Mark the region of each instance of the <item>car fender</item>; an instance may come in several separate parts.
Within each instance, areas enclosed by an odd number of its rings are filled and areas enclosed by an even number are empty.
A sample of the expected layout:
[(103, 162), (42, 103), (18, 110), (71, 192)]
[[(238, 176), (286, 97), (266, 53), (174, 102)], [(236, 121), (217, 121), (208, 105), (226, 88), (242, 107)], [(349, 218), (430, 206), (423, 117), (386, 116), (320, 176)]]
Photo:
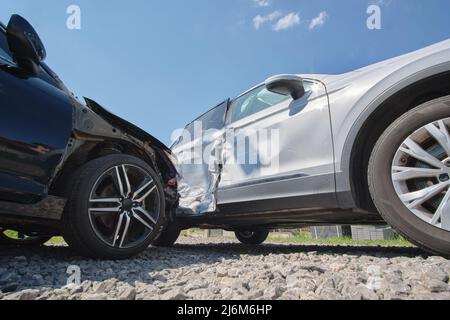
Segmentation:
[(73, 122), (72, 137), (67, 145), (63, 159), (58, 170), (53, 178), (54, 182), (52, 185), (53, 189), (59, 189), (58, 181), (63, 180), (66, 175), (63, 171), (67, 171), (67, 167), (77, 167), (87, 161), (103, 154), (133, 151), (131, 154), (141, 158), (154, 168), (161, 176), (164, 183), (167, 183), (173, 178), (177, 177), (177, 171), (170, 159), (171, 155), (171, 151), (161, 142), (141, 129), (132, 124), (109, 112), (92, 100), (86, 98), (86, 104), (83, 104), (73, 99)]
[[(336, 161), (335, 162), (337, 194), (351, 191), (350, 170), (352, 150), (358, 134), (368, 119), (382, 104), (395, 94), (413, 84), (430, 77), (450, 70), (450, 51), (449, 42), (443, 42), (446, 46), (434, 52), (425, 54), (418, 52), (384, 62), (371, 67), (369, 72), (362, 69), (360, 74), (353, 75), (352, 81), (342, 81), (336, 85), (327, 85), (330, 100)], [(341, 203), (342, 206), (353, 206), (349, 198), (347, 203)]]

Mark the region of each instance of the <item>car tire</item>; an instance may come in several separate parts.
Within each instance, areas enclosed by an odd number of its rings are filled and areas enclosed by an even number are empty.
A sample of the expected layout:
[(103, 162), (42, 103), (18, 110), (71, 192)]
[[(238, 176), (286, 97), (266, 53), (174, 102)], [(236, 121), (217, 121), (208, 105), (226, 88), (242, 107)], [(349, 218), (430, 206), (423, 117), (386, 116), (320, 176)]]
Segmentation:
[(267, 239), (269, 235), (269, 231), (267, 230), (260, 230), (256, 231), (236, 231), (235, 234), (236, 238), (242, 243), (248, 245), (259, 245), (265, 242)]
[(178, 239), (181, 233), (181, 229), (178, 227), (176, 223), (172, 223), (167, 226), (167, 228), (153, 241), (152, 245), (156, 247), (170, 247), (174, 245)]
[[(92, 161), (86, 164), (77, 171), (70, 182), (71, 187), (63, 218), (63, 230), (64, 238), (69, 246), (84, 256), (95, 258), (116, 260), (125, 259), (132, 257), (148, 248), (151, 243), (159, 234), (162, 230), (166, 219), (165, 214), (165, 201), (163, 188), (159, 176), (148, 164), (137, 158), (131, 156), (118, 154), (103, 157)], [(136, 203), (131, 204), (135, 199), (142, 197), (146, 196), (139, 205), (139, 210), (145, 209), (146, 215), (135, 209)], [(151, 215), (147, 206), (151, 197), (153, 210)], [(119, 198), (121, 202), (107, 203), (103, 202)], [(114, 210), (110, 212), (101, 212), (104, 206), (107, 211), (112, 206)], [(146, 185), (148, 189), (139, 190)], [(139, 220), (135, 217), (136, 212)]]
[[(403, 152), (404, 144), (410, 137), (429, 124), (433, 124), (442, 119), (450, 118), (450, 95), (422, 104), (405, 114), (393, 123), (382, 135), (373, 150), (368, 167), (368, 180), (369, 188), (373, 201), (379, 212), (385, 220), (389, 224), (400, 234), (421, 248), (431, 253), (450, 257), (450, 232), (427, 222), (407, 207), (398, 193), (394, 180), (394, 164), (399, 152)], [(406, 161), (404, 157), (400, 161)]]
[(42, 246), (52, 238), (52, 236), (42, 236), (37, 234), (33, 234), (29, 235), (24, 234), (25, 238), (12, 238), (8, 236), (3, 232), (7, 230), (4, 230), (0, 228), (0, 245), (13, 246), (31, 246), (29, 247), (38, 246)]

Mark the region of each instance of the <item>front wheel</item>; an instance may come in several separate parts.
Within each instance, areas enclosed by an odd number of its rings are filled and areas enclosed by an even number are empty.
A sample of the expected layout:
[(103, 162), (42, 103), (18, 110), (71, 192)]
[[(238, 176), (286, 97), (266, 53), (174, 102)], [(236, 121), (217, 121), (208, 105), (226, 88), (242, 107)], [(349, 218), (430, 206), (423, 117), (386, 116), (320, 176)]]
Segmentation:
[(265, 242), (267, 239), (269, 235), (269, 231), (265, 230), (261, 230), (257, 231), (239, 231), (235, 232), (236, 237), (241, 243), (249, 245), (259, 245)]
[(369, 188), (374, 202), (384, 219), (401, 234), (420, 247), (432, 253), (450, 257), (450, 95), (422, 104), (404, 115), (392, 124), (380, 138), (374, 149), (369, 163), (368, 176)]
[(91, 161), (81, 168), (74, 176), (71, 190), (63, 219), (65, 239), (70, 246), (83, 255), (95, 258), (108, 259), (125, 259), (133, 256), (145, 250), (161, 231), (165, 220), (165, 199), (162, 185), (159, 177), (151, 167), (139, 159), (126, 155), (111, 155)]

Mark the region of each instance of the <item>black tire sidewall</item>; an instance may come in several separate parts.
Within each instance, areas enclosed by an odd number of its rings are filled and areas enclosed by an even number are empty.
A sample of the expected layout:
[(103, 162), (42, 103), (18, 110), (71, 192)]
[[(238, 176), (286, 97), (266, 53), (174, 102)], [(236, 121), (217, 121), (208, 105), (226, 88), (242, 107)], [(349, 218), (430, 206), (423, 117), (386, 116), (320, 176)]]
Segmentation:
[(242, 231), (236, 231), (235, 234), (236, 237), (241, 243), (249, 245), (259, 245), (263, 243), (267, 240), (269, 233), (269, 231), (265, 230), (256, 230), (258, 231), (253, 231), (253, 233), (251, 237), (247, 237), (242, 235)]
[(161, 234), (157, 237), (155, 239), (152, 243), (153, 246), (158, 247), (169, 247), (174, 245), (178, 239), (181, 233), (181, 230), (176, 222), (169, 222), (169, 224)]
[(450, 97), (445, 97), (421, 105), (406, 114), (393, 123), (385, 132), (379, 140), (373, 151), (369, 165), (368, 181), (371, 194), (374, 202), (384, 219), (402, 235), (416, 244), (428, 251), (448, 256), (450, 256), (450, 232), (431, 225), (418, 217), (405, 206), (396, 193), (392, 180), (392, 166), (393, 160), (397, 151), (403, 142), (415, 131), (428, 124), (438, 120), (450, 117)]
[[(78, 237), (76, 245), (82, 253), (96, 258), (113, 259), (125, 259), (144, 251), (159, 234), (159, 230), (161, 230), (165, 220), (165, 200), (164, 191), (158, 174), (146, 163), (137, 158), (126, 155), (111, 155), (91, 161), (79, 170), (75, 175), (75, 184), (68, 205), (68, 209), (65, 215), (65, 228), (71, 228), (72, 237), (74, 236)], [(154, 180), (161, 198), (160, 211), (160, 215), (154, 230), (147, 239), (138, 246), (131, 248), (114, 248), (108, 245), (101, 239), (96, 234), (91, 224), (88, 211), (90, 194), (92, 189), (100, 176), (108, 170), (116, 166), (124, 164), (134, 165), (147, 172)]]

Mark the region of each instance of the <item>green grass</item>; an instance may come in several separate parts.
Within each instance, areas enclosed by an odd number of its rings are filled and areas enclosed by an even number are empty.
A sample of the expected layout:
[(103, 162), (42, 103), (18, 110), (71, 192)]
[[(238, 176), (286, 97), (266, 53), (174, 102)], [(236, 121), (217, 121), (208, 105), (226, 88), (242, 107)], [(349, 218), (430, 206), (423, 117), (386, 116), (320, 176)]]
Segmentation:
[[(400, 247), (409, 247), (414, 246), (402, 237), (392, 240), (379, 240), (355, 241), (350, 238), (313, 239), (312, 234), (309, 232), (301, 230), (297, 232), (294, 237), (286, 238), (277, 237), (276, 234), (268, 237), (268, 242), (286, 244), (322, 245), (342, 245), (365, 246), (382, 246), (389, 247), (393, 246)], [(61, 237), (54, 237), (46, 244), (57, 245), (64, 245), (66, 241)], [(181, 234), (184, 236), (188, 236), (194, 234), (202, 236), (203, 230), (186, 230)], [(17, 237), (17, 232), (9, 230), (5, 232), (9, 237)]]
[(15, 231), (8, 230), (4, 232), (8, 237), (15, 238), (17, 237), (17, 232)]
[(270, 236), (269, 237), (268, 241), (273, 243), (294, 244), (317, 245), (342, 245), (365, 246), (384, 246), (388, 247), (392, 246), (405, 247), (409, 247), (414, 246), (409, 242), (400, 236), (398, 239), (390, 240), (378, 240), (356, 241), (351, 238), (340, 238), (318, 239), (313, 239), (312, 234), (305, 232), (303, 232), (291, 238), (284, 238), (276, 237), (276, 235)]
[(47, 242), (47, 244), (58, 245), (64, 245), (66, 244), (63, 238), (61, 237), (54, 237)]
[[(65, 242), (63, 238), (61, 237), (54, 237), (48, 241), (47, 244), (57, 245), (61, 245), (66, 243)], [(16, 231), (8, 230), (6, 232), (5, 230), (5, 235), (6, 235), (11, 238), (17, 238), (18, 234)]]
[[(373, 246), (396, 247), (412, 247), (413, 245), (402, 237), (392, 240), (356, 241), (349, 237), (340, 238), (318, 239), (314, 239), (311, 233), (308, 229), (298, 229), (296, 230), (288, 230), (294, 234), (294, 236), (289, 238), (280, 237), (275, 233), (271, 233), (267, 241), (267, 242), (283, 244), (293, 244), (316, 245), (339, 245), (362, 246)], [(205, 231), (198, 229), (191, 229), (189, 230), (184, 230), (182, 233), (183, 236), (202, 236)]]

